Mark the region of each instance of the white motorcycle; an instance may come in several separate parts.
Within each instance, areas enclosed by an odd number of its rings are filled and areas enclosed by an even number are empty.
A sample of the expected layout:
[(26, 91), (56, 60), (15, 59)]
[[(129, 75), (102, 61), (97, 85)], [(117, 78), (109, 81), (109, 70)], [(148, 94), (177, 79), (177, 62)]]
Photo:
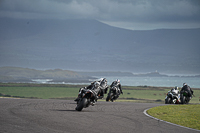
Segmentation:
[(165, 104), (177, 104), (181, 103), (179, 90), (171, 89), (173, 90), (168, 91), (167, 95), (165, 99)]

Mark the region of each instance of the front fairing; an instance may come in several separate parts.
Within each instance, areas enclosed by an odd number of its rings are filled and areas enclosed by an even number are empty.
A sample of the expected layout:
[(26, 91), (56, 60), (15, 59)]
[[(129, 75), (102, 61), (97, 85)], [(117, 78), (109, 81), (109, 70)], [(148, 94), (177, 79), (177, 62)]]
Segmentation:
[(166, 100), (168, 97), (170, 96), (168, 96), (170, 92), (169, 90), (165, 98)]
[(173, 95), (173, 99), (172, 97), (174, 104), (177, 104), (181, 102), (180, 98), (180, 94), (176, 95)]
[(167, 99), (169, 97), (167, 96), (164, 98)]
[(173, 98), (173, 95), (170, 91), (170, 94), (169, 92), (167, 96), (171, 98)]

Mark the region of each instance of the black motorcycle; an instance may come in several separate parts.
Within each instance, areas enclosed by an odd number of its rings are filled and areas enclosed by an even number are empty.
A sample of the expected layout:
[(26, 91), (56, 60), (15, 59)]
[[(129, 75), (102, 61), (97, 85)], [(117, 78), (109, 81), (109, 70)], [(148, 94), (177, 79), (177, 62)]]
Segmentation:
[(82, 96), (78, 98), (77, 105), (77, 107), (75, 109), (78, 111), (82, 111), (83, 108), (86, 108), (90, 106), (90, 105), (94, 105), (93, 102), (95, 99), (96, 101), (95, 96), (95, 92), (91, 90), (87, 89), (89, 90), (83, 90), (82, 95), (81, 93)]
[(114, 87), (111, 87), (106, 99), (107, 103), (108, 101), (112, 101), (112, 102), (118, 98), (120, 94), (119, 90), (116, 86), (112, 86)]
[(188, 92), (184, 90), (180, 92), (181, 105), (182, 104), (188, 104), (190, 100), (190, 97), (188, 96)]

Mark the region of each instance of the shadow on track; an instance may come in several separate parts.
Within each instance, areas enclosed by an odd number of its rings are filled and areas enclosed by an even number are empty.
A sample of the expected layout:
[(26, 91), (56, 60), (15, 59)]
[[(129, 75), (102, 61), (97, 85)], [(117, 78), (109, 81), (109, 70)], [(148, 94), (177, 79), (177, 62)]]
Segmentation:
[(64, 111), (69, 112), (78, 112), (75, 110), (66, 110), (54, 109), (50, 110), (53, 111), (59, 111), (63, 112), (61, 111), (66, 112)]

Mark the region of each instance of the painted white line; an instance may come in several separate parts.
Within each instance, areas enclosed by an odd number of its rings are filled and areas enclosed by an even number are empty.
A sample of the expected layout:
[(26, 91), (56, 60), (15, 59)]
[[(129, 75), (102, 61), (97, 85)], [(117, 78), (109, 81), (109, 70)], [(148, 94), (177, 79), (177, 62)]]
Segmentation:
[(186, 127), (179, 125), (169, 122), (156, 118), (152, 116), (147, 113), (147, 110), (151, 109), (150, 108), (143, 111), (143, 113), (147, 116), (156, 120), (164, 122), (172, 125), (184, 128), (196, 131), (200, 132), (200, 130), (187, 127)]

